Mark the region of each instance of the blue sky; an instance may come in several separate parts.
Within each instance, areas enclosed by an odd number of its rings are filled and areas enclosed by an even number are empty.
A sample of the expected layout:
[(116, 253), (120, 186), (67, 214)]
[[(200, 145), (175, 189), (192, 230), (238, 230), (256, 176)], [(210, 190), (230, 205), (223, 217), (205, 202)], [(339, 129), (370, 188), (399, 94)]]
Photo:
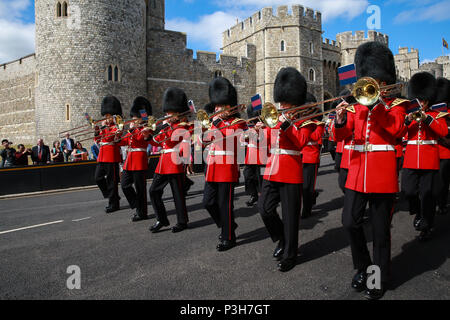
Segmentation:
[[(419, 49), (421, 62), (426, 62), (434, 59), (442, 54), (442, 37), (450, 43), (450, 0), (392, 0), (380, 1), (358, 0), (212, 0), (166, 0), (166, 29), (186, 32), (188, 36), (188, 47), (194, 50), (203, 50), (219, 52), (221, 44), (221, 32), (236, 23), (236, 19), (244, 19), (261, 8), (269, 6), (300, 4), (322, 12), (324, 37), (334, 40), (337, 33), (345, 31), (368, 30), (366, 20), (371, 16), (365, 10), (371, 5), (379, 5), (381, 12), (381, 29), (377, 30), (390, 36), (390, 46), (395, 55), (400, 47), (411, 47)], [(0, 0), (0, 63), (15, 59), (28, 54), (34, 52), (34, 0)], [(444, 54), (450, 54), (450, 50), (444, 49)]]

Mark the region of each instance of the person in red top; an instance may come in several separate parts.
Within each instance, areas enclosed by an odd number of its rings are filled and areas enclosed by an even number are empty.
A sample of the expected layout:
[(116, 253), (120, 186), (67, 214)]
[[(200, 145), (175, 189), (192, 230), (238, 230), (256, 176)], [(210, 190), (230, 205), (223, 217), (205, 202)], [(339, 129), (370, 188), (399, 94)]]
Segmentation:
[[(438, 207), (438, 213), (442, 215), (447, 214), (448, 212), (447, 206), (450, 181), (450, 136), (438, 139), (439, 145), (440, 167), (439, 175), (440, 179), (437, 201)], [(437, 103), (447, 103), (447, 113), (444, 118), (446, 121), (448, 127), (450, 127), (450, 117), (448, 113), (450, 110), (448, 109), (450, 105), (450, 80), (443, 78), (437, 78)]]
[[(123, 146), (128, 146), (127, 157), (123, 166), (123, 170), (121, 178), (121, 182), (122, 190), (127, 199), (131, 209), (137, 209), (131, 221), (135, 222), (148, 219), (147, 198), (146, 181), (147, 177), (148, 163), (147, 148), (149, 143), (148, 139), (152, 131), (147, 127), (142, 119), (141, 111), (145, 111), (149, 117), (152, 113), (152, 107), (149, 101), (143, 97), (137, 97), (134, 101), (130, 113), (130, 117), (136, 121), (131, 123), (128, 133), (123, 137), (118, 145)], [(134, 183), (135, 188), (132, 187)]]
[(422, 109), (416, 113), (412, 111), (405, 120), (405, 125), (407, 126), (408, 140), (403, 164), (402, 183), (402, 188), (409, 203), (410, 214), (415, 215), (414, 224), (417, 230), (421, 232), (419, 236), (419, 240), (424, 241), (431, 237), (435, 213), (434, 189), (439, 177), (438, 177), (440, 165), (438, 139), (447, 135), (448, 131), (447, 125), (445, 119), (438, 117), (439, 112), (429, 109), (436, 99), (437, 85), (435, 77), (431, 74), (426, 72), (416, 73), (411, 79), (408, 88), (409, 98), (419, 100)]
[[(291, 270), (296, 264), (296, 260), (298, 248), (298, 233), (301, 208), (303, 175), (301, 151), (306, 145), (315, 126), (310, 125), (311, 121), (293, 123), (289, 116), (280, 115), (277, 125), (273, 128), (265, 128), (271, 148), (270, 155), (265, 172), (261, 195), (258, 204), (260, 215), (273, 241), (278, 243), (273, 255), (276, 260), (280, 261), (277, 267), (279, 271), (284, 272)], [(280, 110), (291, 108), (303, 105), (306, 99), (307, 84), (305, 79), (296, 68), (288, 67), (280, 70), (276, 78), (274, 86), (274, 101), (280, 104)], [(282, 219), (278, 216), (277, 207), (281, 200)]]
[(225, 251), (233, 248), (236, 244), (236, 240), (235, 229), (238, 227), (234, 220), (234, 188), (239, 179), (239, 168), (237, 158), (237, 151), (239, 140), (239, 133), (248, 128), (246, 122), (239, 118), (239, 111), (226, 111), (231, 108), (237, 106), (238, 99), (236, 90), (227, 78), (217, 77), (209, 85), (209, 95), (210, 101), (207, 112), (211, 113), (214, 111), (219, 113), (212, 118), (213, 123), (210, 129), (204, 133), (202, 141), (205, 144), (209, 143), (209, 149), (206, 161), (206, 168), (203, 204), (206, 209), (213, 219), (219, 229), (221, 227), (220, 241), (216, 248), (219, 251)]
[[(251, 198), (245, 203), (249, 207), (254, 206), (258, 201), (263, 179), (263, 172), (267, 159), (267, 143), (265, 140), (263, 124), (260, 120), (256, 120), (247, 125), (250, 127), (246, 134), (241, 136), (241, 140), (247, 146), (247, 151), (245, 161), (245, 166), (243, 172), (245, 184), (245, 191)], [(253, 110), (251, 103), (247, 108), (248, 119), (260, 116), (260, 110)]]
[(190, 110), (188, 104), (188, 100), (184, 91), (178, 88), (172, 87), (165, 91), (163, 99), (163, 112), (172, 117), (164, 122), (159, 134), (155, 135), (151, 143), (159, 145), (162, 147), (160, 159), (156, 168), (152, 184), (149, 191), (151, 202), (157, 217), (157, 222), (149, 228), (152, 233), (158, 232), (162, 227), (170, 225), (162, 198), (165, 187), (170, 184), (174, 199), (177, 217), (177, 224), (172, 229), (173, 233), (180, 232), (188, 228), (188, 217), (186, 205), (186, 198), (184, 186), (185, 176), (184, 164), (181, 156), (183, 141), (187, 139), (189, 125), (185, 122), (186, 116), (179, 118), (178, 115), (185, 113)]
[[(337, 111), (335, 127), (336, 138), (341, 140), (353, 135), (355, 144), (351, 154), (350, 163), (346, 186), (342, 219), (343, 225), (349, 235), (354, 268), (358, 270), (351, 282), (352, 288), (359, 292), (365, 290), (365, 298), (370, 299), (379, 299), (384, 295), (389, 279), (391, 252), (390, 248), (391, 242), (390, 231), (395, 195), (398, 190), (398, 182), (395, 145), (397, 138), (402, 137), (404, 128), (405, 108), (406, 100), (382, 97), (372, 106), (356, 104), (354, 116), (350, 116), (342, 109)], [(372, 77), (381, 85), (394, 84), (396, 80), (396, 72), (393, 55), (389, 48), (379, 42), (369, 42), (359, 46), (356, 53), (355, 62), (358, 77)], [(373, 263), (370, 256), (363, 227), (365, 208), (369, 202), (370, 212), (370, 222), (372, 226), (373, 250)], [(381, 287), (368, 289), (366, 285), (367, 279), (367, 268), (372, 265), (379, 266), (381, 273)]]
[[(314, 129), (307, 144), (302, 150), (303, 175), (304, 179), (303, 188), (303, 208), (301, 218), (305, 219), (311, 216), (313, 206), (316, 202), (317, 194), (315, 189), (318, 170), (320, 165), (320, 155), (322, 143), (322, 139), (325, 129), (325, 124), (320, 117), (316, 119), (312, 119), (312, 125)], [(306, 103), (313, 103), (317, 102), (316, 98), (311, 94), (307, 93)]]
[(109, 199), (109, 204), (106, 208), (106, 213), (109, 213), (120, 210), (120, 200), (118, 192), (119, 172), (119, 163), (122, 161), (119, 148), (115, 141), (118, 136), (118, 130), (114, 122), (113, 116), (117, 115), (122, 117), (122, 109), (120, 101), (115, 96), (108, 96), (103, 99), (101, 106), (101, 114), (106, 118), (101, 128), (96, 128), (94, 140), (97, 142), (100, 148), (99, 154), (97, 160), (98, 163), (96, 168), (95, 177), (96, 182), (104, 197)]

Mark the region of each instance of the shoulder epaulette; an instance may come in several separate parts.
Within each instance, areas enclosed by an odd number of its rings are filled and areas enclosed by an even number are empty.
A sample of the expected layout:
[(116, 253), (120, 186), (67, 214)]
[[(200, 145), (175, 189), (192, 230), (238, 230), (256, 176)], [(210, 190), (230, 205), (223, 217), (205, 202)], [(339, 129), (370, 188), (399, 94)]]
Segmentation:
[(406, 102), (410, 101), (406, 99), (396, 98), (392, 103), (390, 107), (394, 107), (399, 105), (405, 102)]
[(233, 125), (239, 122), (245, 122), (245, 120), (238, 118), (237, 118), (233, 120), (231, 124), (232, 125)]
[(301, 128), (302, 128), (311, 124), (315, 124), (313, 121), (309, 120), (308, 120), (304, 122), (298, 127)]
[(177, 125), (179, 126), (187, 126), (188, 124), (186, 122), (182, 122)]
[(345, 108), (347, 109), (346, 110), (350, 112), (355, 113), (356, 112), (354, 106), (349, 106)]
[(436, 117), (436, 119), (442, 118), (447, 116), (450, 115), (450, 113), (446, 112), (440, 112)]
[(325, 125), (327, 123), (320, 121), (315, 121), (315, 124), (319, 126), (321, 125)]

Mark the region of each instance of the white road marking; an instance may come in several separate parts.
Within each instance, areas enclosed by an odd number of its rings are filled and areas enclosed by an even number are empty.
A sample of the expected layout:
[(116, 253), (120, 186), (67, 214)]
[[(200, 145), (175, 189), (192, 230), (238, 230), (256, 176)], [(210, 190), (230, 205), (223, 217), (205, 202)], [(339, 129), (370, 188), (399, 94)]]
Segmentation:
[(72, 222), (78, 222), (86, 220), (91, 219), (91, 217), (88, 217), (84, 218), (72, 220)]
[(58, 220), (60, 221), (55, 221), (42, 224), (31, 226), (24, 227), (16, 229), (11, 230), (3, 231), (0, 232), (0, 235), (14, 232), (19, 231), (35, 228), (49, 225), (58, 224), (64, 222), (64, 220)]

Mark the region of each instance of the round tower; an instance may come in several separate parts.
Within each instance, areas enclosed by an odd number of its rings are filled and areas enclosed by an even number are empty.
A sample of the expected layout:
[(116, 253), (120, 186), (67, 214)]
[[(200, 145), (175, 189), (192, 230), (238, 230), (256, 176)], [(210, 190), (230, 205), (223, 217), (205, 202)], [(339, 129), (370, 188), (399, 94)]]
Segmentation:
[(100, 119), (100, 107), (103, 97), (109, 94), (117, 96), (121, 102), (125, 117), (127, 117), (133, 100), (138, 95), (147, 96), (146, 79), (146, 30), (146, 0), (40, 0), (35, 3), (36, 28), (36, 136), (44, 138), (48, 145), (56, 139), (59, 132), (87, 123), (84, 117), (85, 111), (95, 119)]

